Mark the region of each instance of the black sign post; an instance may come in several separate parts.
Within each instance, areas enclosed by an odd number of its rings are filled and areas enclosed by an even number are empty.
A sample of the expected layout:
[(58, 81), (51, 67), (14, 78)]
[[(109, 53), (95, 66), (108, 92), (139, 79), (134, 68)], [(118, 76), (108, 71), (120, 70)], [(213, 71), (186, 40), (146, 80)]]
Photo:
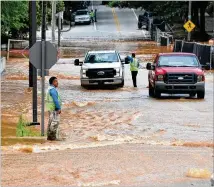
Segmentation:
[[(30, 124), (33, 125), (39, 125), (39, 123), (37, 121), (37, 70), (30, 61), (29, 66), (29, 87), (33, 87), (32, 94), (33, 100), (32, 98), (33, 119), (33, 123)], [(30, 0), (29, 3), (29, 48), (31, 48), (36, 42), (36, 32), (37, 28), (36, 17), (36, 1), (32, 1)]]

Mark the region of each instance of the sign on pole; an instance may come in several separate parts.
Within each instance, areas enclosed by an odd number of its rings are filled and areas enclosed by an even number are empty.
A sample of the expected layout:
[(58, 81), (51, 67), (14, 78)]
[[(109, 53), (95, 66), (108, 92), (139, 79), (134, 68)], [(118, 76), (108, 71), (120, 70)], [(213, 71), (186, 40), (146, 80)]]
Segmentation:
[(44, 136), (44, 115), (45, 89), (45, 81), (46, 71), (52, 67), (57, 61), (57, 57), (58, 53), (56, 47), (52, 46), (54, 45), (49, 42), (44, 40), (36, 42), (30, 49), (29, 52), (30, 53), (29, 56), (31, 62), (34, 66), (37, 69), (41, 70), (41, 81), (42, 95), (41, 100), (42, 98), (41, 113), (41, 135)]
[[(45, 65), (44, 69), (49, 69), (58, 61), (57, 54), (58, 56), (58, 52), (56, 48), (53, 44), (48, 41), (45, 41), (45, 54), (46, 52), (45, 61)], [(42, 56), (42, 52), (41, 48), (42, 46), (42, 42), (40, 41), (38, 41), (30, 48), (29, 53), (29, 57), (32, 64), (38, 69), (42, 69), (42, 64), (41, 60)]]
[(195, 27), (195, 24), (191, 21), (189, 20), (183, 25), (184, 27), (187, 31), (187, 32), (191, 32)]

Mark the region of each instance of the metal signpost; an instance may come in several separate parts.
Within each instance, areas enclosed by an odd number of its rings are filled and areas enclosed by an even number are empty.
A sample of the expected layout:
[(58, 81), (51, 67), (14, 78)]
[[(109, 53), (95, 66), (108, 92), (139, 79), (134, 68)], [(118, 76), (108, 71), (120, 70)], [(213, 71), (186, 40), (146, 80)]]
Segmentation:
[(195, 24), (191, 21), (191, 13), (192, 3), (193, 2), (189, 1), (189, 5), (188, 16), (188, 21), (183, 25), (186, 30), (187, 30), (188, 34), (187, 41), (190, 41), (191, 39), (191, 31), (195, 28)]
[(41, 70), (41, 82), (42, 96), (41, 115), (41, 135), (44, 136), (44, 108), (45, 88), (45, 70), (50, 69), (57, 61), (57, 50), (54, 46), (54, 45), (47, 41), (45, 41), (45, 37), (46, 31), (45, 24), (46, 4), (45, 2), (41, 2), (43, 3), (43, 7), (42, 32), (42, 41), (39, 41), (37, 42), (30, 48), (29, 53), (30, 62), (34, 65), (35, 68)]
[(43, 137), (44, 135), (44, 107), (45, 89), (45, 74), (46, 70), (50, 69), (57, 61), (57, 49), (54, 47), (55, 46), (48, 41), (46, 41), (42, 40), (37, 42), (31, 47), (29, 51), (30, 53), (30, 60), (33, 65), (38, 69), (41, 70), (41, 81), (42, 97), (42, 101), (41, 126), (41, 133)]

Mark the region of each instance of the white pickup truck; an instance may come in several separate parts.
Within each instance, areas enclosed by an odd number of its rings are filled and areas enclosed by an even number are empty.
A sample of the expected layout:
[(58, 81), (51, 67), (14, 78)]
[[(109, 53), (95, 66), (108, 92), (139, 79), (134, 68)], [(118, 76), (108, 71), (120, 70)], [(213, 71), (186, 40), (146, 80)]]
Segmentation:
[(78, 58), (73, 63), (77, 66), (81, 66), (80, 74), (81, 86), (84, 87), (92, 85), (107, 85), (105, 84), (117, 85), (120, 87), (124, 87), (124, 67), (125, 61), (121, 59), (120, 54), (116, 51), (112, 51), (108, 50), (110, 51), (90, 51), (87, 53), (83, 62), (80, 62)]

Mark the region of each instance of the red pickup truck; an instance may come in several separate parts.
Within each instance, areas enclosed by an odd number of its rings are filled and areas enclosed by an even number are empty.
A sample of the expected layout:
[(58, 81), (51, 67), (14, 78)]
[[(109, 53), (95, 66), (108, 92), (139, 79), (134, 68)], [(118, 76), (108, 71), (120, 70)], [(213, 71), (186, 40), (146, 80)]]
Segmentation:
[(159, 98), (161, 95), (161, 93), (176, 94), (190, 94), (190, 97), (194, 97), (197, 93), (197, 98), (203, 99), (205, 96), (205, 77), (204, 72), (200, 63), (196, 55), (191, 53), (161, 53), (156, 56), (154, 63), (147, 63), (146, 69), (149, 70), (148, 76), (149, 86), (149, 95), (153, 97)]

